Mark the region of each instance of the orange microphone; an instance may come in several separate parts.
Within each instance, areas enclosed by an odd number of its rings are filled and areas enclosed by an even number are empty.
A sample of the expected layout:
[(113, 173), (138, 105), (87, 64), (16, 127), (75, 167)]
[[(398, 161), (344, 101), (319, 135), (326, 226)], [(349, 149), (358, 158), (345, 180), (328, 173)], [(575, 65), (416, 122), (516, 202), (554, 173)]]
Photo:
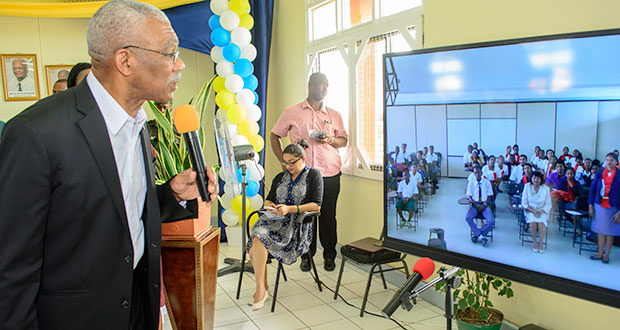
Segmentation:
[(197, 132), (200, 127), (200, 123), (198, 114), (194, 106), (187, 104), (176, 108), (173, 113), (173, 122), (178, 132), (183, 134), (188, 150), (192, 167), (197, 174), (196, 181), (200, 195), (203, 201), (210, 201), (210, 197), (207, 188), (207, 182), (206, 167), (199, 137)]

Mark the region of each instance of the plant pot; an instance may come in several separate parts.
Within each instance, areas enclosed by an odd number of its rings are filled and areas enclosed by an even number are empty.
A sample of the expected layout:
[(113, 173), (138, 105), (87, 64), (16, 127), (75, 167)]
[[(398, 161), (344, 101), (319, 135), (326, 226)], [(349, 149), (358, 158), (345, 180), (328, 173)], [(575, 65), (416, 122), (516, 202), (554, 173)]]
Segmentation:
[(503, 313), (496, 309), (490, 308), (489, 307), (489, 311), (499, 317), (499, 322), (492, 324), (487, 325), (481, 324), (475, 324), (467, 322), (462, 320), (457, 317), (455, 317), (457, 324), (458, 330), (482, 330), (480, 329), (489, 330), (498, 330), (501, 328), (503, 319)]
[(168, 223), (162, 223), (162, 237), (169, 239), (185, 239), (198, 238), (210, 229), (210, 206), (206, 206), (206, 202), (198, 202), (198, 218), (179, 221)]

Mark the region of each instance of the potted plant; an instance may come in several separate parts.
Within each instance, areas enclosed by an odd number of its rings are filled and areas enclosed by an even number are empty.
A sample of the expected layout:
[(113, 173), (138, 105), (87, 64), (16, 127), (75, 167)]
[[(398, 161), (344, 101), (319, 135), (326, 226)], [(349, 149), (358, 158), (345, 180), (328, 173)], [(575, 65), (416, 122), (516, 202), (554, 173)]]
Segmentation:
[[(166, 107), (163, 111), (158, 108), (154, 102), (148, 101), (149, 107), (154, 117), (154, 130), (152, 133), (151, 143), (155, 153), (155, 174), (156, 184), (163, 184), (182, 171), (191, 167), (189, 155), (186, 145), (180, 134), (174, 129), (171, 110)], [(162, 224), (162, 235), (167, 236), (177, 236), (181, 238), (197, 237), (210, 226), (210, 208), (204, 203), (199, 203), (198, 218), (194, 219)], [(212, 78), (202, 86), (197, 95), (189, 102), (197, 109), (201, 123), (209, 100), (211, 88), (214, 78)], [(205, 140), (202, 127), (200, 127), (198, 134), (201, 140), (202, 145), (204, 146)]]
[[(460, 269), (456, 274), (461, 277), (462, 282), (460, 287), (453, 290), (453, 295), (455, 316), (459, 330), (478, 329), (487, 329), (500, 330), (503, 319), (503, 315), (499, 310), (495, 309), (490, 297), (494, 291), (499, 296), (504, 296), (510, 299), (514, 294), (512, 288), (512, 282), (498, 277), (464, 269)], [(445, 291), (445, 282), (441, 281), (436, 284), (435, 289)]]

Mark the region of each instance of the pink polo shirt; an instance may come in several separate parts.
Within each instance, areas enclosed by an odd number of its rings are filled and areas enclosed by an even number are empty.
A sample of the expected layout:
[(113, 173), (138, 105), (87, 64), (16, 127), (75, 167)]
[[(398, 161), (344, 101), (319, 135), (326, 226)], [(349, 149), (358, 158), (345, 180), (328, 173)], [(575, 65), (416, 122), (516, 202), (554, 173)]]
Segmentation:
[(305, 99), (302, 103), (287, 107), (273, 128), (271, 132), (276, 135), (283, 137), (288, 134), (292, 143), (297, 142), (303, 138), (309, 143), (309, 147), (306, 151), (307, 161), (308, 165), (319, 170), (324, 177), (329, 177), (337, 175), (341, 170), (342, 161), (337, 149), (329, 144), (323, 144), (314, 139), (309, 138), (310, 131), (315, 130), (320, 130), (327, 131), (332, 137), (340, 137), (348, 139), (348, 135), (344, 128), (343, 122), (340, 114), (336, 111), (328, 107), (323, 104), (320, 111), (315, 111)]

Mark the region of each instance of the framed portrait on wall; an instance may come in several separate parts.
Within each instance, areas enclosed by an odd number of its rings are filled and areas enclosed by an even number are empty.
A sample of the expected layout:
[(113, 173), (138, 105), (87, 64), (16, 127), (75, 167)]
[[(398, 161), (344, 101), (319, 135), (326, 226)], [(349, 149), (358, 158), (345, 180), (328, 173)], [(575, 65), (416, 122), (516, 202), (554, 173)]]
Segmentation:
[[(54, 90), (60, 90), (61, 91), (66, 89), (67, 82), (66, 81), (68, 77), (70, 71), (73, 65), (45, 65), (47, 89), (48, 95), (53, 95)], [(55, 85), (58, 81), (58, 87), (55, 89)], [(64, 88), (61, 86), (64, 82)]]
[(37, 63), (36, 54), (0, 54), (2, 69), (2, 76), (4, 91), (4, 97), (5, 101), (13, 101), (36, 100), (40, 99)]

